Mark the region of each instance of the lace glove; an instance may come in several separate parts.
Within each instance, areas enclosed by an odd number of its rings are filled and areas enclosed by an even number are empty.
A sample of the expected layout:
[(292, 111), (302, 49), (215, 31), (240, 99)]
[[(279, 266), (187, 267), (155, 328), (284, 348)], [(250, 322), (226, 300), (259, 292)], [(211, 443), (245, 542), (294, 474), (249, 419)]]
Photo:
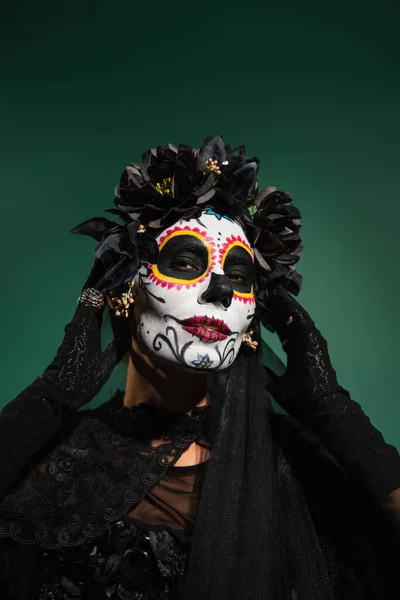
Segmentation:
[(64, 408), (76, 410), (96, 396), (110, 376), (114, 368), (128, 349), (128, 340), (124, 338), (113, 339), (104, 351), (101, 345), (101, 327), (104, 304), (104, 298), (101, 291), (104, 281), (104, 269), (100, 260), (96, 260), (88, 279), (82, 289), (77, 308), (71, 321), (65, 328), (65, 335), (54, 359), (42, 375), (43, 389), (48, 391), (52, 398), (56, 398)]
[(338, 384), (336, 374), (329, 357), (327, 343), (308, 314), (300, 305), (280, 284), (270, 292), (269, 307), (271, 311), (273, 322), (287, 356), (287, 365), (285, 373), (280, 378), (268, 369), (269, 389), (275, 399), (285, 410), (299, 421), (316, 432), (329, 450), (346, 469), (349, 474), (361, 480), (380, 504), (384, 503), (392, 491), (400, 487), (400, 457), (396, 448), (386, 443), (381, 433), (374, 427), (357, 402), (351, 399), (348, 392)]
[(59, 429), (64, 415), (79, 408), (93, 398), (100, 390), (111, 374), (114, 367), (126, 352), (128, 343), (126, 339), (115, 338), (103, 352), (101, 345), (101, 325), (104, 302), (103, 296), (100, 291), (103, 280), (103, 268), (100, 261), (96, 261), (84, 286), (74, 315), (71, 321), (65, 328), (65, 336), (54, 359), (45, 372), (4, 408), (0, 415), (0, 494), (4, 493), (17, 478), (27, 462), (36, 455)]

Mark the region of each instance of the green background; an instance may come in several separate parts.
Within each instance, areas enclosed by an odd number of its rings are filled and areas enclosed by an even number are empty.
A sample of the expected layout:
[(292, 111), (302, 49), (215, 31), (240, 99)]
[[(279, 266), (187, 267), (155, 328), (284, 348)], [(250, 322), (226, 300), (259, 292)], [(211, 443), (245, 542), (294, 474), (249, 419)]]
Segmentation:
[[(245, 144), (249, 154), (261, 157), (261, 185), (275, 185), (291, 194), (303, 214), (305, 250), (298, 269), (306, 278), (300, 298), (327, 339), (340, 383), (350, 391), (388, 441), (400, 447), (400, 406), (398, 390), (399, 164), (399, 3), (385, 0), (318, 2), (176, 2), (88, 1), (7, 3), (2, 9), (0, 38), (2, 62), (1, 121), (1, 253), (2, 261), (1, 360), (3, 389), (0, 401), (4, 405), (43, 371), (54, 355), (91, 264), (94, 241), (69, 234), (73, 226), (112, 205), (113, 189), (125, 164), (138, 159), (146, 148), (174, 141), (198, 146), (206, 135), (222, 134), (231, 145)], [(102, 391), (106, 397), (114, 387), (114, 379)]]

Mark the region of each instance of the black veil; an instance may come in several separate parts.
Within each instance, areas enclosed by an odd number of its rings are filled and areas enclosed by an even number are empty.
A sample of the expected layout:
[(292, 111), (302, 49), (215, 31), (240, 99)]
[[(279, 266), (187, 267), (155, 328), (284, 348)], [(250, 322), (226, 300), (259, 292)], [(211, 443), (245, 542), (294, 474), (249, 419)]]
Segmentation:
[(202, 493), (195, 529), (188, 572), (186, 591), (187, 600), (210, 598), (214, 599), (289, 600), (333, 600), (335, 596), (331, 585), (326, 562), (307, 505), (288, 461), (281, 449), (274, 442), (271, 423), (274, 413), (266, 393), (267, 387), (266, 372), (256, 352), (251, 357), (240, 354), (232, 366), (215, 377), (212, 391), (214, 435), (212, 451)]

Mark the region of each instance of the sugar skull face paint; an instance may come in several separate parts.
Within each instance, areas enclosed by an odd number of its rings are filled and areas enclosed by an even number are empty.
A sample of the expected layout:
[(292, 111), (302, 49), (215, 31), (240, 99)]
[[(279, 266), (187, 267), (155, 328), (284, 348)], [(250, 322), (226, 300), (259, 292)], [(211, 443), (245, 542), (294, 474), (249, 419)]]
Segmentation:
[(239, 350), (242, 338), (254, 315), (255, 303), (253, 291), (254, 265), (252, 250), (240, 225), (211, 211), (203, 213), (200, 219), (179, 222), (162, 232), (157, 238), (159, 253), (157, 264), (143, 265), (136, 277), (137, 295), (135, 306), (135, 314), (137, 326), (136, 337), (139, 346), (144, 353), (160, 360), (186, 369), (202, 371), (212, 371), (228, 367), (234, 360)]

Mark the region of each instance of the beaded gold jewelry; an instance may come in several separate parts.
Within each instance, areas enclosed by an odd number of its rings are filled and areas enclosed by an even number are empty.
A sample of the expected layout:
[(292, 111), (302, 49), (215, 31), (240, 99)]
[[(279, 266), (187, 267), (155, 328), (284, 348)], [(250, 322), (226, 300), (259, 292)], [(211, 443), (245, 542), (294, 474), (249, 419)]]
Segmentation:
[(119, 296), (111, 296), (112, 309), (116, 317), (122, 317), (129, 318), (130, 314), (130, 310), (134, 303), (134, 299), (135, 293), (134, 286), (135, 288), (134, 280), (128, 281), (128, 291), (124, 292)]
[(258, 345), (258, 342), (252, 339), (253, 334), (254, 336), (254, 331), (250, 330), (243, 335), (242, 339), (242, 343), (243, 343), (248, 346), (253, 350), (255, 351)]

